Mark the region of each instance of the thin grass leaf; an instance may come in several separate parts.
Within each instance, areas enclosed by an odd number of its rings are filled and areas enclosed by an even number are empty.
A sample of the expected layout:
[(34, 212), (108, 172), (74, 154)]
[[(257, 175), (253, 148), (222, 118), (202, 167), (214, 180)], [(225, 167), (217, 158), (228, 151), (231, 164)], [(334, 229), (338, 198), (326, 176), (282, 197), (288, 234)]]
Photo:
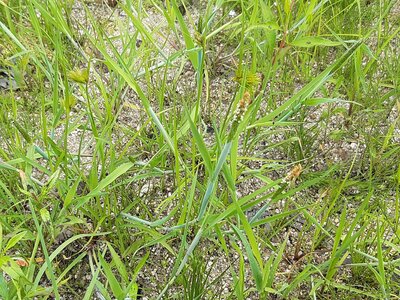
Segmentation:
[[(76, 235), (68, 239), (55, 249), (49, 257), (49, 262), (51, 262), (69, 245), (75, 241), (79, 239), (87, 237), (92, 238), (96, 236), (100, 236), (110, 234), (107, 232), (103, 232), (105, 233), (82, 234)], [(36, 290), (37, 287), (45, 271), (46, 271), (48, 262), (46, 261), (45, 261), (37, 273), (32, 289), (32, 290)]]
[(204, 142), (203, 138), (198, 131), (189, 114), (187, 112), (187, 119), (189, 123), (193, 136), (194, 140), (199, 151), (202, 157), (208, 174), (212, 174), (212, 164), (210, 155)]
[[(331, 257), (335, 257), (336, 253), (342, 239), (342, 234), (344, 229), (345, 229), (347, 210), (345, 205), (340, 217), (340, 222), (338, 228), (337, 228), (331, 253)], [(332, 278), (333, 275), (336, 271), (336, 265), (334, 265), (334, 261), (333, 259), (327, 271), (327, 278)]]
[(176, 277), (180, 274), (187, 262), (190, 256), (196, 247), (200, 240), (205, 230), (201, 227), (194, 238), (180, 264), (175, 273), (170, 280), (166, 285), (157, 298), (157, 300), (161, 300), (166, 292), (176, 279)]
[[(171, 150), (174, 151), (174, 145), (170, 137), (154, 111), (151, 107), (150, 102), (142, 90), (137, 82), (130, 73), (130, 72), (126, 65), (121, 61), (119, 61), (120, 65), (111, 58), (111, 57), (107, 52), (105, 48), (99, 47), (98, 49), (104, 57), (106, 64), (122, 77), (125, 81), (138, 95), (146, 111), (156, 125), (159, 129)], [(90, 39), (93, 44), (97, 44), (95, 39), (87, 32)], [(121, 68), (120, 63), (122, 66)], [(180, 157), (177, 158), (180, 159)]]
[(112, 183), (119, 177), (125, 174), (134, 165), (132, 162), (128, 162), (120, 165), (110, 174), (101, 181), (99, 183), (91, 192), (84, 196), (78, 198), (74, 201), (74, 205), (76, 209), (80, 208), (81, 207), (88, 201), (92, 198), (99, 196), (105, 188), (109, 186)]
[(277, 121), (284, 121), (294, 112), (302, 105), (305, 100), (313, 95), (334, 73), (352, 56), (356, 49), (361, 46), (362, 42), (360, 41), (354, 45), (348, 50), (334, 63), (317, 76), (310, 82), (299, 91), (292, 97), (273, 111), (257, 121), (255, 124), (265, 123), (277, 119)]
[(261, 254), (258, 248), (258, 244), (254, 233), (249, 222), (248, 221), (246, 216), (243, 211), (239, 205), (237, 200), (235, 183), (230, 171), (225, 164), (224, 169), (224, 177), (228, 185), (231, 196), (233, 202), (236, 206), (236, 212), (243, 227), (244, 231), (246, 235), (249, 240), (249, 244), (252, 250), (252, 252), (257, 261), (260, 268), (261, 272), (263, 271), (263, 261), (261, 257)]
[(387, 282), (386, 278), (385, 265), (382, 248), (382, 241), (380, 224), (380, 220), (378, 218), (377, 223), (377, 252), (378, 266), (378, 270), (379, 274), (377, 274), (380, 282), (380, 286), (382, 293), (383, 298), (385, 299), (389, 299)]
[(327, 39), (320, 37), (313, 37), (309, 36), (311, 37), (302, 37), (295, 40), (289, 44), (295, 47), (305, 47), (324, 46), (330, 46), (328, 47), (334, 46), (338, 46), (342, 44), (341, 42), (337, 42)]
[(125, 282), (128, 282), (129, 278), (128, 273), (124, 265), (124, 264), (115, 250), (110, 243), (107, 243), (107, 246), (110, 252), (114, 263), (118, 271), (122, 278)]
[(92, 296), (92, 295), (94, 291), (97, 280), (98, 277), (100, 272), (101, 268), (99, 267), (92, 276), (92, 278), (89, 284), (87, 289), (86, 290), (84, 295), (83, 300), (88, 300), (93, 299)]
[(245, 236), (242, 234), (241, 230), (234, 225), (232, 224), (231, 226), (237, 235), (244, 246), (249, 260), (250, 268), (251, 268), (256, 285), (258, 291), (261, 291), (263, 282), (263, 275), (262, 270), (256, 260), (253, 253), (252, 248), (249, 243)]
[(82, 263), (83, 258), (88, 254), (86, 253), (88, 252), (84, 251), (73, 260), (63, 271), (59, 276), (57, 279), (57, 283), (61, 285), (61, 282), (68, 272), (72, 269), (77, 265)]
[(105, 274), (106, 277), (114, 296), (117, 299), (122, 299), (125, 295), (123, 289), (114, 275), (109, 264), (107, 263), (101, 254), (98, 257), (102, 269)]
[(27, 233), (27, 231), (22, 231), (12, 236), (8, 241), (6, 245), (2, 251), (3, 255), (4, 254), (10, 249), (14, 247), (18, 242), (24, 238)]
[(206, 191), (202, 200), (198, 216), (198, 221), (202, 219), (206, 211), (207, 205), (212, 194), (214, 190), (214, 188), (217, 182), (218, 176), (223, 166), (230, 151), (232, 144), (233, 143), (229, 142), (224, 145), (224, 147), (218, 159), (217, 164), (215, 168), (212, 176), (209, 181), (207, 185)]
[(64, 203), (63, 210), (69, 207), (70, 204), (72, 203), (74, 198), (76, 194), (76, 192), (80, 182), (81, 182), (80, 179), (82, 177), (78, 177), (75, 181), (73, 185), (69, 188), (67, 194), (64, 199)]
[(132, 221), (136, 222), (152, 227), (157, 227), (162, 226), (162, 225), (173, 217), (174, 213), (177, 209), (179, 207), (176, 207), (171, 213), (164, 217), (158, 220), (151, 222), (137, 217), (126, 213), (121, 213), (122, 216)]
[(200, 62), (198, 59), (197, 54), (189, 50), (196, 48), (196, 47), (195, 43), (190, 34), (189, 30), (176, 2), (176, 0), (171, 0), (171, 3), (178, 22), (181, 29), (183, 38), (185, 42), (186, 46), (187, 53), (192, 64), (195, 70), (198, 70)]
[(268, 275), (268, 279), (266, 285), (268, 288), (272, 288), (272, 286), (276, 278), (276, 273), (280, 264), (282, 260), (283, 255), (286, 248), (287, 243), (289, 236), (287, 235), (284, 241), (281, 245), (278, 252), (275, 257), (271, 266), (270, 271)]
[(362, 106), (363, 105), (359, 103), (354, 101), (344, 100), (336, 98), (311, 98), (304, 101), (304, 105), (311, 106), (315, 106), (327, 103), (351, 103), (360, 106)]

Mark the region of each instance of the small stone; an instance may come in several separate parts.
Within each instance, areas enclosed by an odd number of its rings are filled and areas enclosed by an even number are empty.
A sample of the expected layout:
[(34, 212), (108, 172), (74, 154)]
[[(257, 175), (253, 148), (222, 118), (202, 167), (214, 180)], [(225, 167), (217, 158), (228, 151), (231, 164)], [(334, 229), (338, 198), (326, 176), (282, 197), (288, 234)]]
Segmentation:
[(233, 10), (232, 10), (227, 14), (231, 17), (234, 17), (238, 14)]
[(150, 183), (147, 183), (143, 185), (140, 191), (139, 196), (142, 197), (149, 192), (150, 188)]

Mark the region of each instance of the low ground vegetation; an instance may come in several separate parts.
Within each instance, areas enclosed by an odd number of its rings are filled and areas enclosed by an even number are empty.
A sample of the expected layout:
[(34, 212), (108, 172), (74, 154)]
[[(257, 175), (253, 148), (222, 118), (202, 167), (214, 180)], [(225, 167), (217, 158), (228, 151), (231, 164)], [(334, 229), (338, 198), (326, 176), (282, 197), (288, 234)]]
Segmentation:
[(0, 0), (0, 299), (400, 299), (400, 169), (399, 90), (400, 2), (391, 0), (285, 1), (239, 0), (181, 1), (177, 0), (105, 1), (61, 0)]

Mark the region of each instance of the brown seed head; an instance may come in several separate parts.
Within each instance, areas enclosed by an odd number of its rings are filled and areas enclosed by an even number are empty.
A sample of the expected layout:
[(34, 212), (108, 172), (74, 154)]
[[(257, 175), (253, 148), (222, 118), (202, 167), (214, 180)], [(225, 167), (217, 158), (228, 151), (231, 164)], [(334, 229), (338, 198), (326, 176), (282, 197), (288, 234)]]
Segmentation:
[(290, 181), (295, 182), (300, 175), (302, 173), (303, 169), (301, 165), (302, 164), (296, 164), (291, 171), (287, 174), (286, 179)]

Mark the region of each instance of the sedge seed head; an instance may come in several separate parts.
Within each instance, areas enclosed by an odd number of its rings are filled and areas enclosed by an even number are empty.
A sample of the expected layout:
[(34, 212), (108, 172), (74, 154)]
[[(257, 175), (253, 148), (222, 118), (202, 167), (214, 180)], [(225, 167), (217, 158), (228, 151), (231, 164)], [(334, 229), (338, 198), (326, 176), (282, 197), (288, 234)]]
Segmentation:
[(296, 164), (292, 169), (287, 175), (285, 179), (294, 183), (300, 175), (302, 173), (303, 169), (301, 165), (302, 164)]
[(86, 68), (82, 68), (80, 69), (75, 69), (71, 71), (68, 72), (67, 75), (69, 79), (78, 83), (82, 83), (84, 84), (88, 82), (89, 78), (89, 70)]
[[(261, 77), (259, 74), (255, 73), (248, 73), (245, 75), (244, 82), (245, 86), (248, 90), (252, 90), (257, 87), (260, 83), (261, 81)], [(243, 78), (244, 74), (242, 72), (238, 71), (237, 71), (233, 80), (238, 83), (243, 83)]]
[(63, 106), (65, 110), (70, 111), (72, 107), (76, 106), (77, 100), (73, 95), (67, 95), (65, 98), (61, 99), (60, 100), (60, 101)]

